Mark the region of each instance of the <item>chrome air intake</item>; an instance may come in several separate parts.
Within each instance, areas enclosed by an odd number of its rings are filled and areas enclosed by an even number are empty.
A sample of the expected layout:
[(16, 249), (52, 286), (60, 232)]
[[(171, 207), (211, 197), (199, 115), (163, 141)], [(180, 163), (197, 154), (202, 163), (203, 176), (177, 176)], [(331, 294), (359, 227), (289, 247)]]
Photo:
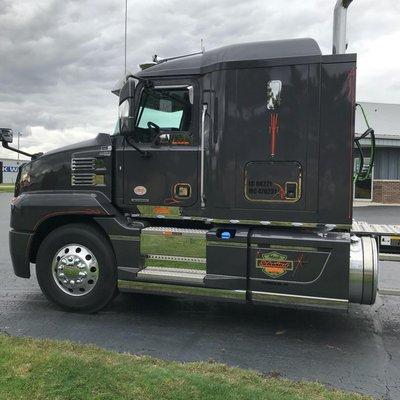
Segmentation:
[(367, 304), (371, 305), (375, 302), (378, 284), (378, 254), (376, 240), (371, 237), (362, 237), (352, 236), (351, 240), (350, 255), (349, 297), (349, 301), (353, 303)]

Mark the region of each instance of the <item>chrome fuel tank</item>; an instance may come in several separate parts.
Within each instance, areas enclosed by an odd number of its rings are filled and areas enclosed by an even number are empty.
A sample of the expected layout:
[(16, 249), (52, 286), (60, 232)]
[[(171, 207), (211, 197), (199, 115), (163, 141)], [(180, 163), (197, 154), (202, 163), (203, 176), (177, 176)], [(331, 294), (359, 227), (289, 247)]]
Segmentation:
[(375, 303), (378, 285), (378, 268), (379, 258), (376, 240), (371, 237), (362, 237), (352, 236), (351, 239), (350, 254), (349, 301), (353, 303), (367, 304), (371, 305)]

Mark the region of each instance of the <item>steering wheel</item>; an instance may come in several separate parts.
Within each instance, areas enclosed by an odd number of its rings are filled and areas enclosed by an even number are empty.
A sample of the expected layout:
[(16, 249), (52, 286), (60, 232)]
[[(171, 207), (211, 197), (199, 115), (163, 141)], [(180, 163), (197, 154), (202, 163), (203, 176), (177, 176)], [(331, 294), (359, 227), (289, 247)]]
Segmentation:
[(155, 143), (160, 135), (161, 130), (159, 126), (153, 122), (152, 121), (148, 121), (147, 125), (151, 133), (151, 137), (153, 142)]

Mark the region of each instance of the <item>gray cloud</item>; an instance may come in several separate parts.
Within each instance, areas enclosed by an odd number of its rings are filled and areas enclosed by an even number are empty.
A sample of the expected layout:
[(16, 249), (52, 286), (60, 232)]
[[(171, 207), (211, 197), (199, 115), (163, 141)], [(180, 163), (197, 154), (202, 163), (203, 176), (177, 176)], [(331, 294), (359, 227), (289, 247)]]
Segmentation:
[[(83, 0), (0, 0), (0, 125), (23, 131), (22, 146), (33, 151), (45, 150), (94, 135), (98, 131), (113, 131), (116, 119), (116, 97), (109, 92), (123, 72), (124, 0), (99, 0), (95, 1)], [(139, 63), (149, 60), (154, 53), (165, 57), (199, 50), (201, 37), (205, 42), (206, 49), (237, 42), (280, 39), (294, 37), (314, 37), (325, 54), (331, 51), (332, 12), (335, 1), (317, 0), (249, 0), (245, 2), (228, 0), (148, 0), (144, 2), (129, 0), (128, 67), (135, 72)], [(358, 53), (358, 99), (366, 101), (400, 102), (400, 60), (396, 53), (400, 37), (400, 3), (396, 0), (385, 0), (385, 8), (378, 8), (375, 0), (355, 0), (349, 10), (348, 23), (349, 51)]]

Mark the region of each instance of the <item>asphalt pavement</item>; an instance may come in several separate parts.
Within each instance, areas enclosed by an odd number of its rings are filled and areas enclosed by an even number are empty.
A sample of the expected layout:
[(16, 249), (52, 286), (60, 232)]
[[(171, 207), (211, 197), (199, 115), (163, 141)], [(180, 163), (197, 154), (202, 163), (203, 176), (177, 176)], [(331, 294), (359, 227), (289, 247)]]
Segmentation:
[[(349, 312), (308, 311), (218, 302), (195, 301), (184, 299), (145, 295), (120, 295), (102, 312), (92, 315), (84, 315), (65, 312), (48, 302), (41, 293), (34, 275), (28, 280), (17, 278), (13, 275), (8, 248), (9, 205), (12, 195), (0, 194), (0, 331), (13, 335), (70, 340), (95, 344), (112, 350), (152, 356), (165, 359), (184, 361), (211, 360), (298, 380), (318, 381), (338, 388), (370, 394), (377, 398), (400, 399), (400, 297), (380, 295), (374, 307), (351, 305)], [(400, 223), (400, 211), (398, 207), (361, 207), (355, 210), (355, 218), (382, 223)], [(383, 262), (381, 266), (380, 286), (400, 288), (400, 263)]]

